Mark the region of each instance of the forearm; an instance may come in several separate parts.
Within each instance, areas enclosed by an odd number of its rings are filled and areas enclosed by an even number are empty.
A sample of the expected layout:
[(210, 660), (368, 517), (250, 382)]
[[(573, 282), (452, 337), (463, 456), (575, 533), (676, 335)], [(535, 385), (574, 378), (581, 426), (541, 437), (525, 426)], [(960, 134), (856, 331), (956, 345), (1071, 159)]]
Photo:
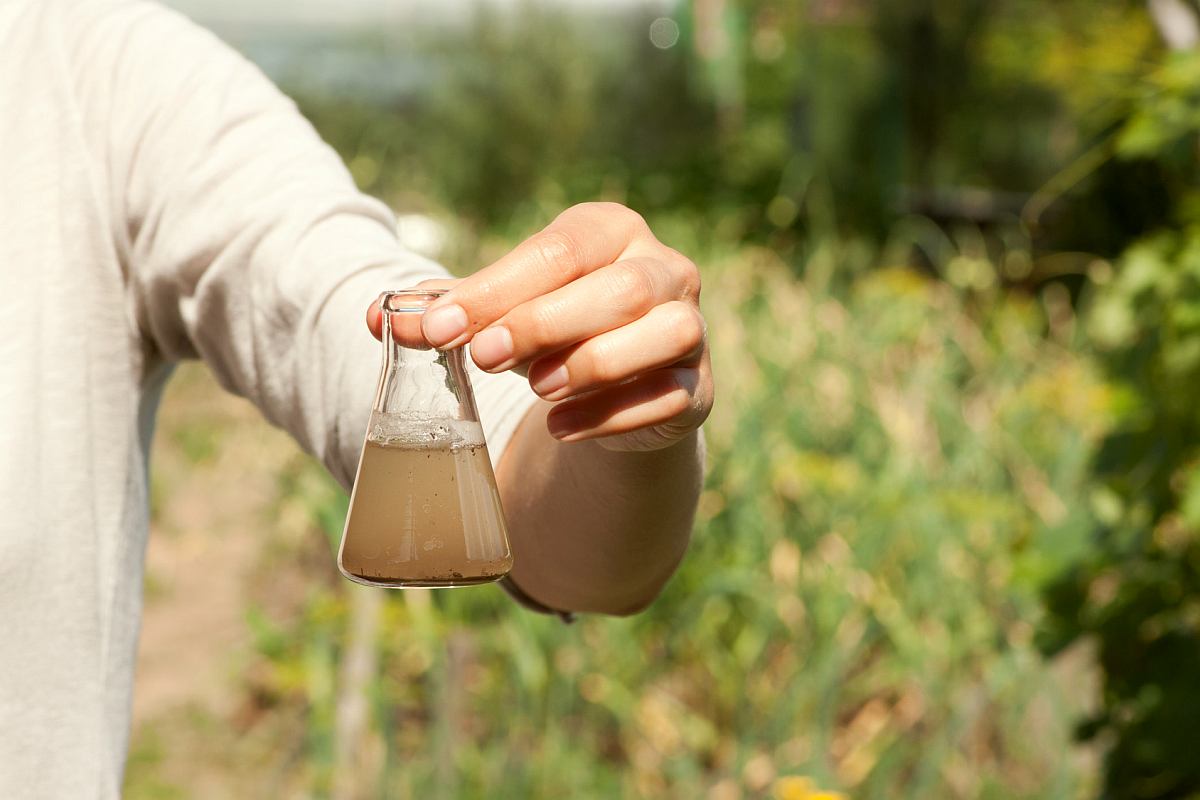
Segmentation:
[(549, 403), (540, 403), (528, 413), (505, 452), (498, 471), (498, 480), (509, 524), (515, 563), (511, 579), (528, 595), (547, 606), (561, 610), (624, 614), (640, 611), (656, 597), (680, 561), (688, 543), (702, 481), (703, 455), (698, 432), (694, 432), (668, 448), (650, 452), (612, 452), (591, 441), (565, 444), (548, 435), (545, 422)]

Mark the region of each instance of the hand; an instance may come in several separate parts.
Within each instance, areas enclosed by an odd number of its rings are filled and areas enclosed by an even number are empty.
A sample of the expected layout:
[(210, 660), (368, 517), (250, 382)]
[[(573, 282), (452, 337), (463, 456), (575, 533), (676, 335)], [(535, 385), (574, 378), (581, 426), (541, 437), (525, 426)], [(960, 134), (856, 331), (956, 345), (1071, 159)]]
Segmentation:
[[(655, 450), (678, 442), (699, 427), (712, 408), (713, 386), (705, 324), (699, 309), (700, 278), (695, 264), (657, 240), (638, 213), (614, 203), (588, 203), (569, 208), (548, 226), (495, 263), (460, 281), (438, 281), (451, 289), (422, 315), (422, 330), (428, 343), (445, 350), (468, 342), (476, 365), (488, 372), (515, 370), (527, 376), (535, 393), (556, 404), (547, 415), (547, 428), (555, 438), (567, 442), (591, 439), (612, 450)], [(374, 334), (379, 337), (379, 311), (374, 305), (367, 315)]]

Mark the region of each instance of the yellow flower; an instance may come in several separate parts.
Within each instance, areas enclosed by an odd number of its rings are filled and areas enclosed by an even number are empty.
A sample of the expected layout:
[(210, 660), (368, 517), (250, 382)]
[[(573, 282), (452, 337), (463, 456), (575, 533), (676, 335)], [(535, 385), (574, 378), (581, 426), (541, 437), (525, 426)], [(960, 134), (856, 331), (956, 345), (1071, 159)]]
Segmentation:
[(816, 787), (810, 778), (803, 776), (784, 776), (775, 781), (773, 788), (774, 800), (811, 800)]
[(839, 792), (825, 791), (818, 790), (812, 779), (805, 776), (793, 776), (780, 777), (773, 785), (773, 793), (775, 800), (848, 800), (847, 796)]

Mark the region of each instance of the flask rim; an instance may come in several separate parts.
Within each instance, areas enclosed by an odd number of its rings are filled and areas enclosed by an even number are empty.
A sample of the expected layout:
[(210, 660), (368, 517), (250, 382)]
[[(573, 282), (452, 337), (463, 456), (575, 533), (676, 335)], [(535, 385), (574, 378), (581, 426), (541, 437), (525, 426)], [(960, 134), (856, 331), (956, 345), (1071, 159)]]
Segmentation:
[[(388, 290), (381, 293), (379, 302), (381, 311), (385, 313), (422, 313), (427, 309), (429, 304), (447, 293), (448, 289), (440, 288), (414, 288), (410, 289)], [(393, 307), (391, 300), (399, 298), (401, 302), (412, 304), (400, 307)]]

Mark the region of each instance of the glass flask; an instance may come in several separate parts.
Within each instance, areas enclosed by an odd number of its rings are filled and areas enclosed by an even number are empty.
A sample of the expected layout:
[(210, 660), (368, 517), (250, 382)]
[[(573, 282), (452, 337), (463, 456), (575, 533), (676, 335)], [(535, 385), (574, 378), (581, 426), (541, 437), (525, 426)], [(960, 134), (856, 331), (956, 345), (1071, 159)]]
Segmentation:
[(466, 370), (463, 347), (441, 351), (429, 347), (419, 329), (422, 313), (444, 290), (416, 289), (386, 292), (381, 296), (383, 363), (377, 391), (354, 484), (338, 557), (338, 568), (348, 579), (367, 585), (386, 587), (446, 587), (472, 585), (499, 580), (511, 570), (512, 560), (501, 502)]

